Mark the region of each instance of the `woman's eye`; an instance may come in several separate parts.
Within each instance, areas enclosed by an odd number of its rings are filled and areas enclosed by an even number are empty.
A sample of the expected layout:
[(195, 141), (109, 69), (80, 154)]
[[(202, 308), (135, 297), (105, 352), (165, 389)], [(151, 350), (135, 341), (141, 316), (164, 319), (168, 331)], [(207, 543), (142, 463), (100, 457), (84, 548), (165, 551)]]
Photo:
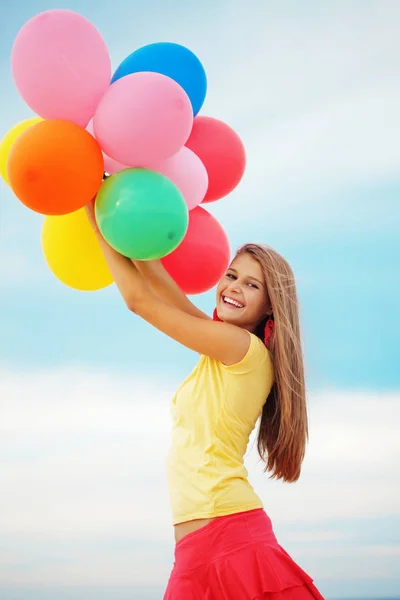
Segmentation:
[(233, 274), (229, 273), (227, 275), (228, 278), (234, 279), (235, 277)]

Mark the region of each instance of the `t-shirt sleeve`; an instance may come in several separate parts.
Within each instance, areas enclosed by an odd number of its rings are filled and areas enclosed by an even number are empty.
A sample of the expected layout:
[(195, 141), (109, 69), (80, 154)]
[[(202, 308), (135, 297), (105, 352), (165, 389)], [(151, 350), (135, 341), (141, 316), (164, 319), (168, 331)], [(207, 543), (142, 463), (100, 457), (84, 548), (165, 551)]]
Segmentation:
[(250, 345), (246, 354), (241, 361), (233, 365), (223, 365), (223, 368), (228, 372), (239, 375), (249, 373), (257, 369), (262, 365), (269, 364), (271, 369), (271, 376), (273, 373), (272, 359), (268, 350), (262, 341), (256, 335), (249, 333), (250, 339)]

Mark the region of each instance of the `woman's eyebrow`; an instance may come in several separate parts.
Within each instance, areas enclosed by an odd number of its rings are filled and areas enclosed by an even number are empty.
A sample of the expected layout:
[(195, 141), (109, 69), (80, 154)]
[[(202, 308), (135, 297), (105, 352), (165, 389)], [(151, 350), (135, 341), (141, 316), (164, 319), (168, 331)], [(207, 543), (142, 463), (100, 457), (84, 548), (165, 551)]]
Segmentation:
[(256, 278), (252, 276), (248, 276), (248, 278), (256, 281), (261, 285), (263, 286), (265, 284)]
[[(265, 286), (263, 285), (265, 284), (256, 278), (252, 276), (247, 276), (248, 279), (251, 279), (258, 282), (261, 286)], [(237, 270), (233, 268), (229, 267), (228, 270), (229, 271), (231, 271), (237, 274)]]

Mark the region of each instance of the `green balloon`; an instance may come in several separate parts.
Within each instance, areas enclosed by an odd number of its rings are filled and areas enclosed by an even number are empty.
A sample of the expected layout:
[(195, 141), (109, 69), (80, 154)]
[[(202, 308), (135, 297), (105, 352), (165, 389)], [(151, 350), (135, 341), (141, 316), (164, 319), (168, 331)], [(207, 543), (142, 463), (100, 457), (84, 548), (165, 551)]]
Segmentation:
[(172, 181), (157, 172), (144, 169), (126, 169), (108, 177), (101, 187), (96, 200), (95, 211), (97, 223), (103, 236), (110, 245), (121, 254), (134, 260), (155, 260), (166, 256), (179, 246), (185, 236), (188, 226), (188, 208), (180, 191)]

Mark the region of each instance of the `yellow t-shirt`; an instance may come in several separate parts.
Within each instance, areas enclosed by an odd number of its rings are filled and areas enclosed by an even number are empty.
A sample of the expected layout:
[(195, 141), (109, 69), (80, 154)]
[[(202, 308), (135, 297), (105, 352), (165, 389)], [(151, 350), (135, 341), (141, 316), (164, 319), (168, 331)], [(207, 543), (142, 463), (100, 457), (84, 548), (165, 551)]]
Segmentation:
[(250, 435), (254, 428), (273, 384), (273, 366), (269, 352), (262, 341), (252, 333), (250, 347), (245, 357), (239, 363), (229, 366), (207, 356), (202, 356), (193, 371), (178, 389), (171, 403), (171, 412), (173, 423), (172, 444), (167, 460), (167, 474), (174, 524), (202, 518), (211, 518), (263, 507), (262, 501), (254, 491), (248, 480), (248, 473), (244, 465), (244, 458)]

